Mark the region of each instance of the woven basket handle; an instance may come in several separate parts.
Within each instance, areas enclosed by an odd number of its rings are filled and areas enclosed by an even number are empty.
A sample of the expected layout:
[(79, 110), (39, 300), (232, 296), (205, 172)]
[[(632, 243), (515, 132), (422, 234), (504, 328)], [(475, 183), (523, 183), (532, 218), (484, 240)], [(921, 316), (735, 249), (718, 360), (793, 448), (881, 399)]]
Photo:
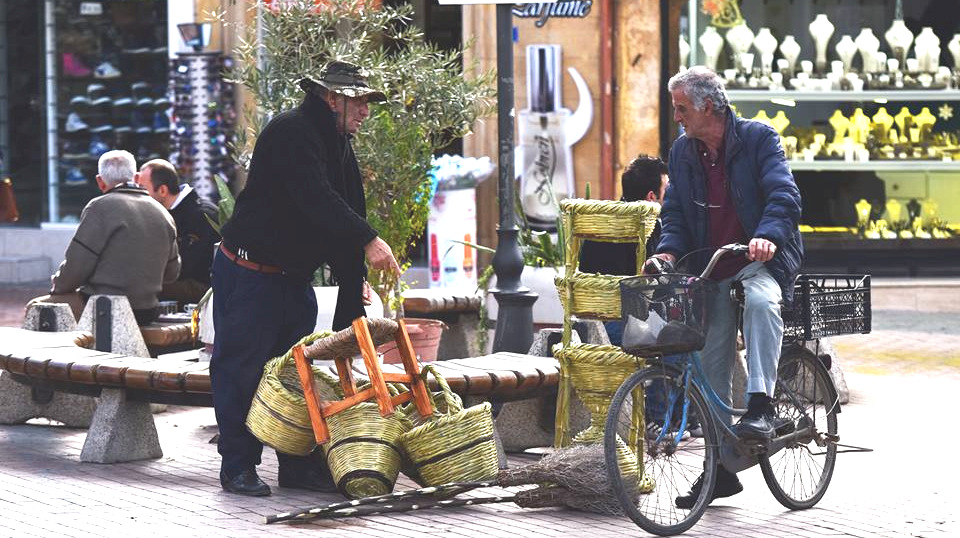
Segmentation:
[[(424, 365), (421, 370), (421, 376), (426, 383), (428, 374), (432, 374), (436, 380), (440, 390), (440, 396), (443, 398), (447, 408), (447, 414), (453, 414), (462, 411), (463, 407), (459, 397), (453, 392), (442, 375), (431, 365)], [(432, 404), (435, 414), (439, 414), (438, 408), (436, 404), (434, 393), (428, 390), (427, 392)]]

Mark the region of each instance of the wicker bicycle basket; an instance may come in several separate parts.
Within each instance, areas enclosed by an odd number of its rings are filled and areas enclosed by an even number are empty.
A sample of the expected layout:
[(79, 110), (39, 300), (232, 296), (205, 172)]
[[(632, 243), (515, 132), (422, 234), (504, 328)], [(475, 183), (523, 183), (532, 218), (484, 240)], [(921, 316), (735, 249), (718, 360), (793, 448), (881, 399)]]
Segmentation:
[(432, 417), (421, 418), (421, 422), (400, 438), (401, 447), (412, 465), (412, 472), (406, 473), (423, 486), (435, 486), (453, 482), (475, 481), (491, 479), (497, 475), (499, 468), (491, 405), (487, 402), (465, 409), (459, 397), (453, 393), (443, 377), (428, 365), (423, 368), (423, 375), (432, 374), (436, 379), (441, 391), (435, 395), (431, 393), (435, 411)]
[(624, 324), (623, 349), (632, 354), (641, 356), (682, 353), (703, 349), (705, 342), (707, 316), (706, 311), (707, 296), (713, 285), (710, 281), (694, 276), (682, 274), (659, 274), (661, 275), (629, 277), (620, 281), (620, 290), (622, 317)]

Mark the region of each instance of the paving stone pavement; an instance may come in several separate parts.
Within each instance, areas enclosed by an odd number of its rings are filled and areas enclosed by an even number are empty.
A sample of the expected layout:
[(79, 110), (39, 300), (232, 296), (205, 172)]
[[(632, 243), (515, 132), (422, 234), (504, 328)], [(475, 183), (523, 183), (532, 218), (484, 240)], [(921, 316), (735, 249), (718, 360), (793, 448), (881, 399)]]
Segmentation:
[[(264, 516), (343, 500), (339, 497), (276, 487), (276, 457), (267, 449), (260, 474), (275, 490), (267, 498), (245, 498), (222, 492), (217, 481), (219, 458), (210, 438), (216, 433), (213, 411), (205, 408), (172, 407), (155, 418), (164, 456), (158, 460), (106, 465), (79, 462), (85, 431), (47, 424), (40, 420), (21, 426), (0, 426), (0, 537), (231, 536), (415, 537), (419, 536), (500, 537), (642, 536), (646, 534), (626, 518), (555, 509), (524, 510), (509, 503), (303, 523), (264, 525)], [(740, 474), (746, 490), (737, 496), (716, 501), (687, 536), (724, 537), (834, 537), (959, 536), (960, 472), (954, 453), (960, 439), (952, 411), (957, 408), (955, 394), (960, 393), (960, 338), (955, 324), (900, 326), (876, 317), (874, 333), (836, 339), (837, 351), (851, 390), (851, 400), (838, 417), (841, 442), (876, 449), (870, 453), (841, 454), (829, 489), (822, 501), (811, 510), (792, 512), (783, 508), (770, 496), (757, 467)], [(530, 457), (514, 457), (512, 465), (531, 461)], [(485, 490), (474, 494), (487, 496), (503, 490)], [(397, 489), (413, 486), (402, 479)]]

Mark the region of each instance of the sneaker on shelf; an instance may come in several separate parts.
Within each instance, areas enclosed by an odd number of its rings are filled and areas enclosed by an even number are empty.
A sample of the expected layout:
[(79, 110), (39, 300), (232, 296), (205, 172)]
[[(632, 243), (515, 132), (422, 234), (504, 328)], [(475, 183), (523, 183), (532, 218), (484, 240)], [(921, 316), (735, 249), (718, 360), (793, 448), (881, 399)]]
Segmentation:
[(77, 113), (71, 111), (68, 115), (65, 126), (65, 130), (71, 133), (85, 130), (89, 128), (89, 125), (83, 121)]
[(134, 99), (138, 99), (143, 98), (148, 96), (150, 91), (150, 85), (146, 82), (140, 81), (131, 84), (131, 92)]
[(155, 113), (153, 123), (153, 132), (160, 133), (169, 132), (170, 128), (170, 121), (168, 116), (164, 113), (159, 111)]
[(84, 77), (89, 76), (92, 72), (90, 68), (83, 64), (79, 57), (72, 53), (67, 52), (62, 54), (64, 76), (71, 77)]
[(106, 95), (106, 88), (103, 84), (97, 83), (93, 83), (88, 85), (86, 91), (88, 99), (92, 101)]
[(91, 106), (96, 107), (104, 108), (108, 108), (112, 105), (112, 101), (108, 96), (103, 96), (92, 100), (91, 102)]
[(61, 155), (62, 158), (66, 160), (79, 160), (89, 158), (88, 152), (83, 143), (79, 141), (69, 141), (64, 143), (63, 149)]
[(76, 110), (87, 108), (91, 106), (91, 101), (85, 96), (74, 96), (70, 101), (70, 107)]
[(98, 158), (104, 153), (110, 150), (108, 145), (97, 135), (93, 135), (89, 144), (88, 153), (92, 156)]
[(120, 77), (122, 73), (109, 62), (103, 62), (94, 69), (94, 77), (100, 79), (111, 79)]
[(87, 183), (87, 179), (82, 172), (78, 167), (71, 167), (68, 171), (66, 175), (63, 180), (63, 184), (67, 186), (75, 186), (84, 185)]

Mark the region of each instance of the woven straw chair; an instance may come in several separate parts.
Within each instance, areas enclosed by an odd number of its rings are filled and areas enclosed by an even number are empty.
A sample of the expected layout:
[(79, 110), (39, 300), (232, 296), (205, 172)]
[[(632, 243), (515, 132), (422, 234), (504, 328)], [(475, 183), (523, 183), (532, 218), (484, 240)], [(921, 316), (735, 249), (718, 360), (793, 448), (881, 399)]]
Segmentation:
[[(403, 320), (371, 319), (360, 317), (353, 321), (351, 327), (308, 345), (298, 345), (292, 350), (302, 385), (311, 423), (317, 443), (321, 445), (331, 439), (326, 419), (351, 407), (369, 400), (375, 400), (383, 417), (392, 415), (398, 405), (412, 401), (418, 412), (428, 417), (433, 410), (428, 389), (421, 375), (418, 363)], [(308, 359), (334, 359), (344, 397), (341, 401), (321, 402), (314, 384), (315, 378)], [(382, 373), (376, 351), (376, 345), (388, 340), (391, 333), (396, 342), (405, 370), (404, 374)], [(363, 357), (370, 386), (358, 391), (352, 372), (352, 359), (359, 353)], [(390, 395), (386, 382), (410, 385), (411, 390), (402, 392), (398, 395)]]

